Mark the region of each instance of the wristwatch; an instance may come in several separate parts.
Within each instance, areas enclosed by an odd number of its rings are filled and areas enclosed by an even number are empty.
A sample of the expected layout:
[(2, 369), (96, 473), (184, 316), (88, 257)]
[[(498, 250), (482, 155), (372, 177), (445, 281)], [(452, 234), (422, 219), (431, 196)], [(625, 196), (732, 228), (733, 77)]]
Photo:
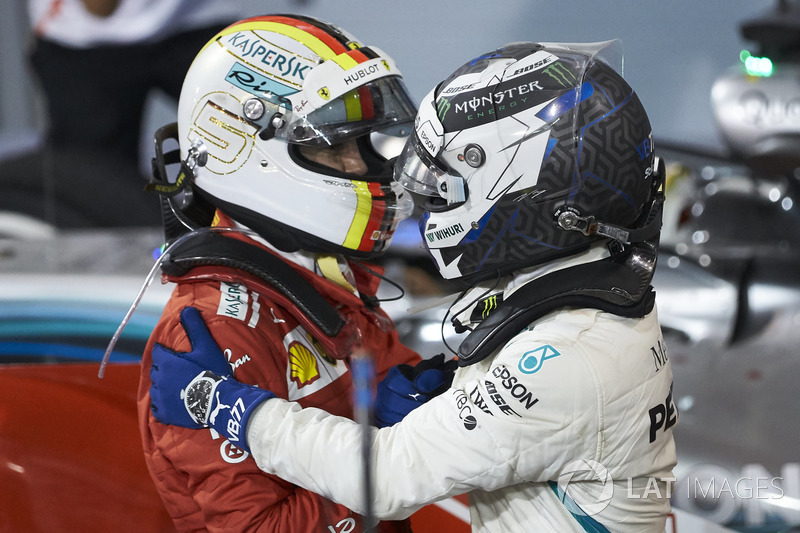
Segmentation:
[(220, 378), (210, 371), (207, 371), (197, 376), (187, 387), (183, 398), (186, 410), (196, 423), (207, 426), (208, 414), (213, 392)]

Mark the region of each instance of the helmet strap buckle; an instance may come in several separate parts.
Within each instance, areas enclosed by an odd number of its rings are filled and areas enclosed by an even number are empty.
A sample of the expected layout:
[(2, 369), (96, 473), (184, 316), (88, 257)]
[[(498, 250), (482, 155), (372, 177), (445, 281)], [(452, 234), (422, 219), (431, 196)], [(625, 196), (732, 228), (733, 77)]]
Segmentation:
[(556, 213), (556, 219), (559, 226), (563, 229), (569, 231), (577, 231), (586, 236), (590, 236), (595, 235), (609, 238), (622, 243), (629, 243), (630, 232), (623, 228), (595, 220), (595, 216), (581, 217), (577, 211), (572, 208), (566, 207), (563, 211)]

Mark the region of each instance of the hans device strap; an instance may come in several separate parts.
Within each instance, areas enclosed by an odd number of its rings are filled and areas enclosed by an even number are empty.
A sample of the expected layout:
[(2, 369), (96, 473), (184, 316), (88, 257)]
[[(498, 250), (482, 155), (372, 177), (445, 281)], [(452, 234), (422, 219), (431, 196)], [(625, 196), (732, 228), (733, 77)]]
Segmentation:
[[(459, 366), (469, 366), (486, 358), (497, 348), (506, 343), (533, 321), (556, 309), (568, 307), (593, 308), (625, 317), (643, 317), (652, 310), (655, 302), (655, 292), (649, 282), (652, 275), (638, 273), (627, 264), (608, 259), (602, 261), (580, 265), (555, 272), (525, 285), (508, 297), (493, 311), (464, 339), (458, 350)], [(576, 287), (576, 280), (581, 280), (581, 284)]]
[(324, 333), (330, 337), (336, 337), (344, 326), (345, 322), (336, 309), (290, 266), (271, 253), (236, 239), (226, 237), (213, 233), (204, 233), (190, 239), (178, 246), (162, 264), (162, 272), (172, 276), (183, 276), (191, 269), (198, 266), (222, 266), (238, 269), (258, 277), (276, 289), (285, 296)]

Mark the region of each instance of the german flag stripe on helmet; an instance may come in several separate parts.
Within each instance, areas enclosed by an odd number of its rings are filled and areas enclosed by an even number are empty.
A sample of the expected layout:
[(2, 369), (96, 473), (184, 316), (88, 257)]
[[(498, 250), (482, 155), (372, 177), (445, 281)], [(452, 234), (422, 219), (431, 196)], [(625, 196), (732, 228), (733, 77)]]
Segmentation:
[[(357, 205), (354, 217), (344, 242), (342, 246), (354, 250), (372, 252), (381, 249), (385, 238), (382, 234), (389, 226), (391, 220), (384, 220), (394, 216), (394, 212), (386, 210), (386, 195), (380, 184), (375, 182), (353, 181), (357, 198)], [(376, 232), (380, 235), (377, 239), (372, 237)]]
[(305, 22), (318, 28), (334, 37), (338, 40), (348, 49), (355, 47), (360, 47), (359, 43), (351, 41), (349, 37), (345, 34), (344, 34), (342, 29), (336, 26), (315, 18), (299, 15), (281, 15), (281, 16), (298, 20)]
[(364, 120), (372, 120), (375, 116), (375, 112), (372, 94), (369, 88), (363, 86), (345, 93), (341, 98), (345, 105), (347, 122), (354, 122)]
[(376, 52), (369, 47), (362, 47), (357, 50), (369, 59), (374, 59), (380, 57)]
[(372, 213), (372, 193), (369, 189), (368, 182), (353, 180), (354, 190), (357, 199), (357, 203), (354, 216), (342, 246), (355, 250), (360, 250), (362, 245), (362, 240)]
[(353, 90), (344, 94), (341, 98), (344, 102), (345, 106), (347, 121), (352, 122), (360, 121), (366, 118), (362, 108), (359, 91)]
[(324, 29), (308, 20), (284, 16), (262, 16), (249, 18), (229, 26), (216, 35), (211, 42), (217, 41), (221, 37), (238, 31), (257, 30), (272, 31), (292, 38), (303, 44), (324, 60), (332, 60), (346, 70), (368, 60), (367, 56), (359, 51), (360, 47), (357, 43), (348, 43), (343, 35), (337, 30), (333, 32), (329, 31), (330, 25), (324, 24)]
[(380, 233), (384, 225), (384, 218), (386, 215), (386, 202), (385, 198), (380, 198), (385, 196), (379, 183), (371, 182), (369, 187), (372, 197), (372, 209), (363, 234), (360, 245), (359, 250), (364, 251), (373, 251), (378, 243), (373, 237), (374, 232)]
[(357, 89), (361, 106), (362, 120), (370, 120), (375, 117), (374, 102), (373, 103), (372, 93), (368, 87), (362, 86)]

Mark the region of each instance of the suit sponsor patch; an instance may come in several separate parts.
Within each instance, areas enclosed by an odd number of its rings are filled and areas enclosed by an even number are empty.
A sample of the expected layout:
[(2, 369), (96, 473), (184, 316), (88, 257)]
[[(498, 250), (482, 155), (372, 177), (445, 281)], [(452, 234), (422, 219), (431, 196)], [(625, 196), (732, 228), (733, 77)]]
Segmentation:
[(217, 312), (218, 315), (224, 316), (244, 321), (247, 315), (249, 296), (247, 289), (240, 284), (231, 284), (220, 281), (220, 300)]
[[(504, 398), (503, 390), (507, 391), (510, 395), (518, 401), (521, 406), (528, 410), (540, 401), (527, 388), (505, 365), (500, 365), (492, 369), (492, 373), (494, 377), (499, 379), (499, 387), (494, 387), (495, 393), (501, 394), (500, 398)], [(497, 398), (493, 398), (494, 401), (500, 405)]]
[(533, 374), (539, 371), (542, 367), (545, 361), (561, 355), (556, 349), (549, 345), (543, 345), (541, 347), (525, 352), (519, 361), (518, 368), (523, 374)]
[(299, 325), (285, 336), (283, 340), (288, 359), (286, 379), (288, 387), (288, 400), (296, 401), (322, 389), (333, 382), (348, 371), (347, 367), (344, 362), (335, 360), (327, 354), (321, 343), (314, 339), (303, 327)]
[[(217, 312), (217, 315), (223, 316), (239, 320), (243, 322), (247, 321), (247, 325), (251, 328), (255, 328), (259, 322), (261, 305), (259, 301), (259, 294), (250, 290), (245, 286), (241, 284), (220, 282), (220, 299)], [(247, 318), (249, 314), (249, 321)]]

